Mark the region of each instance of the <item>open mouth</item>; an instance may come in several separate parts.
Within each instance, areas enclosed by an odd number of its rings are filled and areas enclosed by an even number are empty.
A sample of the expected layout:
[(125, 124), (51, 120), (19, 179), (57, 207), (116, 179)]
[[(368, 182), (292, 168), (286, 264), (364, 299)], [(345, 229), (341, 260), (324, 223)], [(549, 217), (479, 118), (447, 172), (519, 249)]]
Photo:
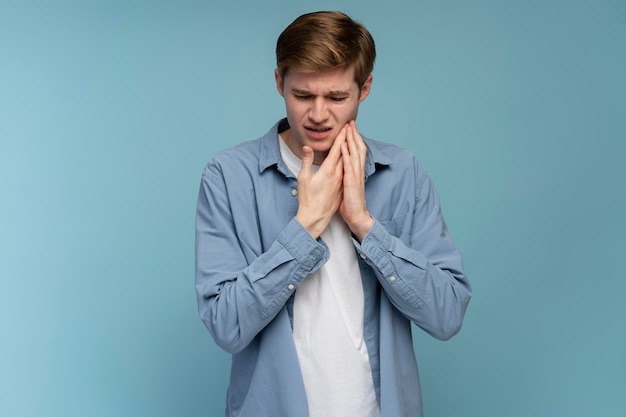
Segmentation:
[(315, 128), (313, 127), (306, 127), (306, 129), (313, 132), (322, 133), (332, 130), (332, 128), (328, 127)]
[(305, 127), (307, 134), (311, 139), (318, 140), (324, 140), (328, 138), (331, 133), (332, 129), (333, 128), (327, 127)]

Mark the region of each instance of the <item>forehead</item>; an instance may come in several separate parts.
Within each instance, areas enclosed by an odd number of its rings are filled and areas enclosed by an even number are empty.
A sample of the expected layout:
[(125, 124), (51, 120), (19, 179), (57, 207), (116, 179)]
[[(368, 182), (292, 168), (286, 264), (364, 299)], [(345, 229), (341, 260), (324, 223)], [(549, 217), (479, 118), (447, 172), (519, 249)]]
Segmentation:
[(333, 69), (315, 72), (308, 72), (296, 69), (291, 69), (286, 75), (284, 81), (286, 89), (287, 88), (317, 92), (340, 91), (348, 92), (352, 90), (358, 90), (357, 84), (354, 78), (354, 67), (350, 67)]

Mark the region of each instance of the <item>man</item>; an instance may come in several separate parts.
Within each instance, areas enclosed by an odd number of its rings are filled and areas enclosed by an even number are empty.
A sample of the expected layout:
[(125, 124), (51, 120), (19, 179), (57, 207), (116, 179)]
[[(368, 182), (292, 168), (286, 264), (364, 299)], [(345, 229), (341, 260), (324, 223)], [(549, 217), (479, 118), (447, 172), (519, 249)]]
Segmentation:
[(276, 87), (285, 102), (287, 116), (262, 137), (217, 154), (204, 169), (198, 201), (196, 233), (196, 285), (200, 315), (218, 345), (233, 355), (226, 416), (281, 417), (367, 417), (422, 416), (418, 371), (412, 345), (411, 322), (442, 341), (459, 332), (470, 295), (470, 285), (463, 271), (461, 257), (446, 228), (435, 189), (423, 168), (409, 151), (362, 137), (355, 124), (359, 105), (370, 93), (375, 52), (374, 42), (367, 29), (340, 12), (321, 12), (302, 15), (286, 28), (277, 41)]

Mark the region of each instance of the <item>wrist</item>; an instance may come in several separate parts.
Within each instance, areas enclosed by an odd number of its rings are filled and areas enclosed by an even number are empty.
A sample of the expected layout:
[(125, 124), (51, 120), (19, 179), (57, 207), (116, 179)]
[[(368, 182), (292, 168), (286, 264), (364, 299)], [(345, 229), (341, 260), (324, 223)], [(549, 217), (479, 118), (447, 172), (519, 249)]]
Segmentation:
[(365, 237), (367, 235), (374, 225), (374, 220), (368, 212), (367, 216), (363, 218), (364, 219), (359, 222), (349, 226), (353, 234), (357, 239), (361, 243)]
[(319, 220), (313, 220), (306, 217), (299, 213), (294, 217), (310, 235), (315, 239), (319, 238), (325, 229), (323, 222)]

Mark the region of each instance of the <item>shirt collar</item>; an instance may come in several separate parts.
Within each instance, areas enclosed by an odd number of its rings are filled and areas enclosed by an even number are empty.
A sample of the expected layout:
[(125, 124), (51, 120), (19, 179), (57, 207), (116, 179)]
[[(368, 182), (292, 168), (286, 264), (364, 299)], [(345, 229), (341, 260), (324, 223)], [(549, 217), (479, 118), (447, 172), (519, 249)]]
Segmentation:
[[(278, 134), (290, 128), (286, 118), (285, 118), (277, 122), (261, 139), (261, 146), (259, 158), (259, 172), (261, 173), (266, 169), (277, 164), (279, 170), (288, 176), (290, 172), (282, 160), (278, 140)], [(387, 166), (392, 164), (392, 160), (382, 153), (375, 142), (368, 138), (362, 137), (368, 149), (366, 159), (365, 173), (367, 178), (375, 172), (378, 165)]]

